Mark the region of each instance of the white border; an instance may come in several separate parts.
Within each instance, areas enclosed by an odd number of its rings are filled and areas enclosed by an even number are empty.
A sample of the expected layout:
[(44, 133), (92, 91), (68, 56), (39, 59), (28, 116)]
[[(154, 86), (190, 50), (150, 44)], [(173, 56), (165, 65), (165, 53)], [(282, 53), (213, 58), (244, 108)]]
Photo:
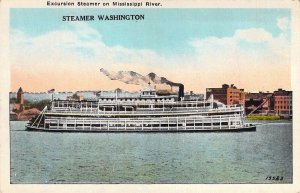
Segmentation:
[[(212, 1), (206, 0), (152, 0), (152, 2), (162, 2), (165, 8), (259, 8), (291, 8), (291, 27), (292, 31), (291, 35), (292, 39), (291, 57), (292, 81), (294, 117), (293, 122), (293, 184), (273, 184), (269, 185), (265, 184), (196, 184), (187, 185), (185, 184), (169, 184), (165, 185), (147, 184), (143, 185), (119, 184), (106, 185), (72, 184), (63, 185), (59, 184), (51, 184), (47, 185), (41, 184), (33, 185), (25, 184), (10, 184), (10, 163), (9, 118), (9, 101), (10, 79), (9, 50), (9, 8), (50, 8), (46, 6), (46, 0), (32, 0), (28, 1), (22, 0), (0, 0), (0, 93), (0, 192), (6, 193), (23, 192), (23, 193), (30, 192), (70, 192), (74, 193), (91, 192), (181, 192), (268, 192), (276, 193), (291, 192), (300, 193), (300, 177), (299, 158), (300, 152), (299, 139), (300, 129), (299, 125), (300, 121), (299, 111), (300, 99), (299, 95), (300, 73), (300, 0), (216, 0)], [(96, 2), (101, 2), (105, 0), (99, 0)], [(90, 2), (95, 2), (95, 0), (90, 0)]]

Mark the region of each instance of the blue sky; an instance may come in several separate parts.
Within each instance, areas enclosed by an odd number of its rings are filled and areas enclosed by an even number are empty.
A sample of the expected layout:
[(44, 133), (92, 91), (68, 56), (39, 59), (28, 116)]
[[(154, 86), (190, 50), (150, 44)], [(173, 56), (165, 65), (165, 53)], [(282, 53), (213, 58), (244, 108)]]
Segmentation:
[[(25, 90), (38, 91), (44, 91), (53, 88), (57, 90), (93, 90), (123, 88), (129, 90), (137, 90), (137, 87), (110, 80), (99, 72), (100, 67), (110, 71), (131, 70), (143, 74), (154, 72), (175, 82), (183, 82), (187, 89), (203, 92), (207, 87), (219, 87), (222, 83), (234, 84), (249, 91), (271, 91), (279, 88), (290, 89), (290, 19), (290, 9), (166, 9), (162, 9), (11, 9), (10, 25), (12, 76), (12, 90), (17, 90), (22, 84)], [(109, 15), (112, 14), (145, 14), (145, 20), (139, 21), (112, 21), (62, 22), (62, 16), (71, 15)], [(36, 80), (43, 80), (43, 84), (36, 84)]]
[(282, 17), (286, 17), (290, 19), (290, 13), (289, 9), (11, 9), (11, 28), (21, 30), (29, 36), (38, 36), (53, 30), (64, 29), (72, 29), (71, 22), (65, 22), (61, 21), (63, 15), (81, 15), (124, 14), (145, 14), (145, 20), (141, 21), (98, 21), (84, 22), (101, 33), (103, 42), (109, 46), (121, 45), (128, 48), (145, 49), (149, 49), (154, 50), (163, 54), (176, 54), (180, 52), (192, 52), (191, 48), (188, 42), (194, 38), (203, 38), (211, 36), (220, 37), (232, 36), (237, 29), (258, 28), (262, 28), (276, 36), (280, 35), (280, 30), (277, 26), (277, 18)]

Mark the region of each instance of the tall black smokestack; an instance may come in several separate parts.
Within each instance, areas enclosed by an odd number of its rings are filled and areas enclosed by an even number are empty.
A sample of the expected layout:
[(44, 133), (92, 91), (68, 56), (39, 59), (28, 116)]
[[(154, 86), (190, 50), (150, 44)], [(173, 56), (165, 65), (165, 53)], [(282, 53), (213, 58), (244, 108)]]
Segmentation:
[(178, 97), (178, 101), (182, 101), (181, 100), (184, 96), (184, 85), (183, 84), (179, 84), (179, 88)]

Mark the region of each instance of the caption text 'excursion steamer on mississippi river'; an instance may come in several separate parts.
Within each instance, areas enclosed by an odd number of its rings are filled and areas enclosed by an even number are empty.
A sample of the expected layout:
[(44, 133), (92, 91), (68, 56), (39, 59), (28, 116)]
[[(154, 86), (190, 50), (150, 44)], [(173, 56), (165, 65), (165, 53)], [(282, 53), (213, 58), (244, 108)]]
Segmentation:
[(118, 1), (110, 2), (86, 2), (82, 1), (72, 2), (67, 1), (63, 2), (55, 1), (47, 1), (46, 5), (49, 7), (90, 7), (144, 7), (142, 6), (149, 7), (160, 7), (163, 5), (159, 2), (116, 2)]

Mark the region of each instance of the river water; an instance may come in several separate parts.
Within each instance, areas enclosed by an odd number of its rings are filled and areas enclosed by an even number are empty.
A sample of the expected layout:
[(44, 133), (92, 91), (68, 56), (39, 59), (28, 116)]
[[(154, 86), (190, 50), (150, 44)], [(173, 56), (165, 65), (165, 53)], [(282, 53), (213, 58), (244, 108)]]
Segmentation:
[[(11, 183), (292, 183), (292, 122), (266, 123), (257, 127), (257, 132), (219, 133), (65, 133), (35, 132), (25, 131), (26, 122), (16, 121), (10, 121), (11, 152)], [(279, 177), (283, 180), (270, 180), (269, 176)]]

